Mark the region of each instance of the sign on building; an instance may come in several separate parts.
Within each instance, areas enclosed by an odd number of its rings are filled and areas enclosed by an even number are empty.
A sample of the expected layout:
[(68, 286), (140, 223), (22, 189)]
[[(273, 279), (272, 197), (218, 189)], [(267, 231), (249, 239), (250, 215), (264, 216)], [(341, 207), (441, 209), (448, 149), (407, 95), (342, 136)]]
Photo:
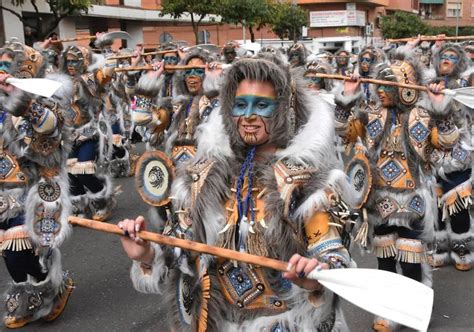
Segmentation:
[(329, 27), (352, 26), (361, 26), (361, 27), (366, 25), (366, 17), (364, 11), (350, 10), (340, 10), (336, 11), (316, 11), (310, 12), (310, 27)]

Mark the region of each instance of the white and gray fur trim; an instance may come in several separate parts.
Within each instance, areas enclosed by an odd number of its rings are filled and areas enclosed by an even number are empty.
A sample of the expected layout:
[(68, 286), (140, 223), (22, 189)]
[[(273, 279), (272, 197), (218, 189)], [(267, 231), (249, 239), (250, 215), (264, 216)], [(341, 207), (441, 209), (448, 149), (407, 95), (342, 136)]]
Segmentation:
[[(48, 215), (53, 215), (58, 211), (60, 211), (59, 220), (55, 220), (60, 224), (59, 233), (54, 236), (54, 240), (50, 245), (51, 248), (59, 248), (62, 244), (72, 233), (72, 228), (68, 222), (68, 218), (71, 214), (72, 207), (69, 197), (69, 186), (68, 177), (64, 169), (60, 174), (51, 179), (45, 179), (43, 178), (30, 188), (25, 204), (25, 222), (28, 229), (29, 235), (37, 247), (41, 247), (41, 237), (37, 234), (36, 213), (40, 205), (43, 207), (45, 216)], [(38, 192), (38, 186), (46, 181), (50, 181), (54, 184), (58, 184), (60, 189), (60, 195), (58, 199), (53, 202), (48, 202), (41, 199)]]
[(421, 107), (427, 110), (432, 117), (437, 119), (444, 118), (449, 115), (452, 109), (452, 104), (454, 101), (452, 97), (448, 95), (444, 95), (443, 99), (441, 103), (433, 102), (429, 97), (426, 92), (421, 93), (419, 101), (417, 102), (417, 106)]
[(65, 108), (69, 107), (72, 101), (74, 90), (73, 82), (70, 76), (59, 72), (51, 73), (46, 74), (45, 78), (56, 81), (61, 83), (61, 87), (55, 92), (51, 98), (58, 103), (61, 107)]
[(168, 274), (168, 267), (165, 262), (164, 252), (159, 245), (155, 243), (151, 243), (152, 248), (154, 249), (155, 255), (152, 264), (151, 274), (145, 274), (140, 266), (141, 264), (140, 262), (134, 261), (130, 272), (131, 279), (134, 287), (138, 292), (147, 293), (162, 294), (167, 290), (162, 289), (162, 285)]
[(351, 95), (344, 95), (344, 84), (338, 84), (332, 89), (330, 93), (334, 95), (336, 104), (342, 106), (340, 107), (347, 108), (353, 106), (362, 96), (363, 93), (360, 87), (357, 92), (355, 94)]
[[(13, 296), (17, 297), (18, 306), (12, 315), (17, 319), (28, 318), (32, 321), (38, 320), (50, 313), (54, 303), (54, 299), (61, 290), (63, 277), (61, 260), (61, 256), (58, 249), (53, 249), (44, 265), (45, 271), (48, 273), (46, 279), (40, 282), (36, 282), (31, 278), (24, 282), (10, 284), (5, 294), (5, 297)], [(30, 296), (40, 297), (40, 305), (37, 307), (31, 308)], [(39, 257), (44, 260), (45, 256)]]

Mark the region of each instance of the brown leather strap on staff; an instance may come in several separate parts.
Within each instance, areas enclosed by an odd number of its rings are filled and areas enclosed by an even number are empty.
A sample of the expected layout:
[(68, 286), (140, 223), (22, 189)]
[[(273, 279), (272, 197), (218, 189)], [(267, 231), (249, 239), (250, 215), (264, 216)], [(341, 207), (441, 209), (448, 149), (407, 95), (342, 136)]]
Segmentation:
[[(413, 89), (423, 91), (428, 91), (428, 88), (425, 86), (401, 83), (397, 82), (381, 80), (366, 78), (359, 78), (359, 81), (365, 83), (370, 83), (379, 85), (392, 86)], [(351, 77), (347, 76), (331, 74), (326, 74), (316, 73), (315, 75), (316, 77), (332, 79), (350, 81), (352, 80)]]
[[(231, 260), (268, 268), (280, 271), (288, 271), (288, 263), (286, 262), (266, 257), (258, 256), (218, 247), (212, 246), (197, 242), (166, 236), (156, 233), (145, 231), (139, 231), (138, 236), (142, 239), (161, 244), (193, 251), (198, 253), (207, 254)], [(73, 216), (69, 216), (69, 223), (71, 224), (103, 232), (120, 235), (124, 235), (124, 231), (115, 225), (99, 222), (92, 220)]]

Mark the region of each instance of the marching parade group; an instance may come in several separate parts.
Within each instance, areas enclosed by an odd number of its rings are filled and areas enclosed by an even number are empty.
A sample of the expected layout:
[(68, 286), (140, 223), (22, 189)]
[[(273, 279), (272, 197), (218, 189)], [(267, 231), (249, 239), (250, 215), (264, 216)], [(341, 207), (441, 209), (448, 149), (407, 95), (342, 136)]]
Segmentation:
[[(431, 287), (433, 268), (453, 264), (458, 271), (470, 271), (474, 262), (472, 210), (472, 104), (454, 97), (474, 84), (474, 42), (454, 43), (441, 36), (430, 42), (415, 37), (406, 44), (387, 43), (384, 49), (366, 45), (356, 56), (343, 49), (335, 53), (312, 54), (299, 42), (286, 49), (263, 47), (255, 53), (232, 41), (220, 48), (207, 45), (187, 47), (170, 42), (148, 55), (141, 49), (112, 51), (113, 41), (130, 37), (122, 31), (96, 34), (93, 48), (75, 45), (63, 47), (60, 41), (51, 39), (28, 46), (13, 38), (0, 49), (0, 249), (12, 281), (6, 289), (4, 326), (16, 329), (36, 320), (53, 321), (63, 312), (74, 287), (74, 280), (62, 269), (60, 247), (73, 231), (67, 219), (73, 215), (104, 222), (111, 218), (119, 191), (111, 178), (134, 175), (137, 192), (149, 206), (148, 216), (122, 220), (117, 225), (123, 230), (122, 245), (132, 263), (131, 278), (137, 291), (156, 294), (166, 313), (166, 331), (348, 331), (337, 295), (306, 276), (313, 270), (356, 268), (351, 252), (359, 246), (377, 256), (378, 269), (398, 273)], [(140, 238), (140, 232), (150, 227), (168, 237), (191, 240), (221, 248), (288, 261), (292, 268), (283, 273), (256, 265), (157, 244)], [(14, 87), (12, 78), (26, 80), (36, 78), (59, 82), (61, 87), (49, 98)], [(393, 320), (376, 316), (371, 327), (377, 331), (395, 331), (398, 326)], [(132, 143), (138, 139), (144, 142), (147, 150), (140, 156)]]

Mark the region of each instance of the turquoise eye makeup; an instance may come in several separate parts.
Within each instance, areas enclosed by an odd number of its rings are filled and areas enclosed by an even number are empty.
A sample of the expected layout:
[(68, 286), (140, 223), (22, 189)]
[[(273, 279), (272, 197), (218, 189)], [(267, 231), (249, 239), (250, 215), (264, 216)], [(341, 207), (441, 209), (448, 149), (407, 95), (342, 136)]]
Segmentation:
[(276, 100), (272, 98), (254, 95), (241, 95), (236, 97), (232, 110), (232, 116), (237, 117), (246, 116), (244, 117), (249, 117), (253, 115), (256, 115), (268, 118), (271, 117), (276, 107)]

